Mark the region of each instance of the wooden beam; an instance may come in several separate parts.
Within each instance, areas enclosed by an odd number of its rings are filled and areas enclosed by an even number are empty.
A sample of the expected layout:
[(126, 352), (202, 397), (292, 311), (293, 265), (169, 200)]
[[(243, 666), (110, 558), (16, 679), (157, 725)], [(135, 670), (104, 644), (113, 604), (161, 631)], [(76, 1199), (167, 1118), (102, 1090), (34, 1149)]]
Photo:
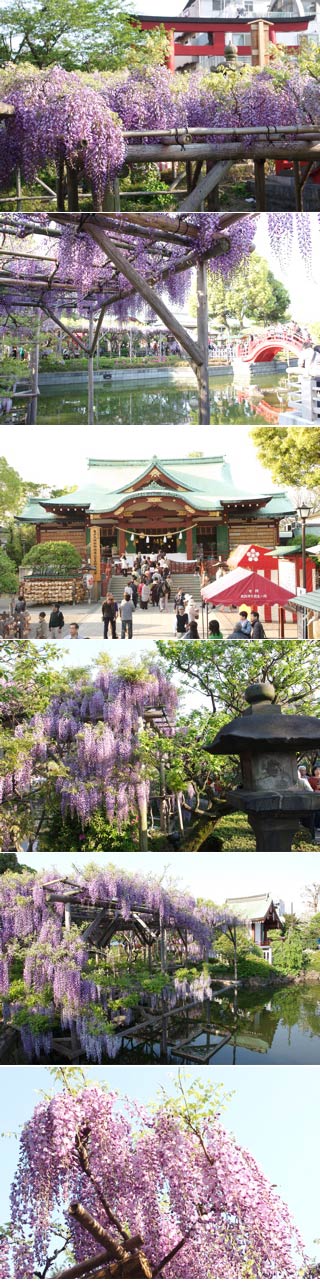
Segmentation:
[(183, 212), (200, 209), (202, 203), (210, 193), (229, 172), (232, 165), (232, 160), (220, 161), (216, 164), (203, 176), (199, 180), (195, 187), (181, 204), (180, 209)]
[(159, 144), (128, 147), (126, 157), (126, 163), (142, 163), (147, 161), (196, 161), (202, 157), (203, 160), (241, 160), (282, 159), (319, 160), (320, 154), (320, 144), (301, 140), (296, 142), (264, 142), (245, 147), (242, 142), (208, 143), (194, 143), (183, 146), (176, 144), (165, 146)]
[(174, 315), (156, 292), (115, 245), (109, 236), (105, 233), (100, 215), (90, 216), (86, 221), (86, 230), (114, 264), (118, 271), (126, 277), (134, 288), (160, 318), (184, 349), (196, 367), (203, 364), (203, 354), (198, 344), (193, 341), (186, 330), (177, 320)]

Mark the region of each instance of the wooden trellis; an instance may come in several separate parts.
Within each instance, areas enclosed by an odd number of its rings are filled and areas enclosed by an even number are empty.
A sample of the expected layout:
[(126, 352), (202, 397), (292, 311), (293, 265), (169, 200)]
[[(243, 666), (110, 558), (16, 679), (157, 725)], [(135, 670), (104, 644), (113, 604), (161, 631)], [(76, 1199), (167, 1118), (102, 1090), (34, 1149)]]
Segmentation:
[[(30, 219), (30, 234), (59, 238), (59, 225), (74, 223), (99, 246), (114, 269), (109, 287), (101, 286), (103, 301), (99, 306), (99, 292), (88, 292), (85, 302), (91, 309), (88, 343), (84, 342), (65, 325), (55, 311), (55, 304), (66, 295), (69, 305), (76, 307), (77, 299), (75, 288), (68, 282), (57, 282), (55, 264), (47, 273), (18, 281), (8, 266), (0, 272), (0, 287), (4, 301), (10, 291), (10, 307), (13, 312), (12, 291), (17, 290), (16, 306), (32, 307), (50, 318), (88, 358), (88, 424), (94, 422), (93, 360), (106, 310), (134, 292), (153, 310), (184, 351), (197, 378), (199, 402), (199, 423), (210, 424), (208, 345), (208, 320), (206, 262), (229, 250), (228, 227), (235, 221), (248, 215), (237, 214), (221, 215), (216, 244), (199, 259), (196, 244), (196, 228), (186, 215), (169, 216), (165, 214), (95, 214), (85, 215), (60, 213), (55, 216), (56, 229)], [(197, 340), (193, 339), (165, 302), (160, 292), (172, 270), (172, 247), (184, 247), (185, 252), (174, 268), (177, 274), (195, 268), (197, 273)], [(151, 251), (161, 245), (163, 260), (160, 279), (157, 269), (146, 278), (130, 258), (130, 235), (149, 241)], [(36, 411), (39, 351), (36, 343), (35, 351), (32, 411), (32, 422), (36, 422)], [(0, 215), (0, 229), (12, 236), (15, 228), (14, 216)], [(118, 279), (121, 273), (128, 285), (119, 289)], [(52, 306), (47, 299), (52, 293)]]

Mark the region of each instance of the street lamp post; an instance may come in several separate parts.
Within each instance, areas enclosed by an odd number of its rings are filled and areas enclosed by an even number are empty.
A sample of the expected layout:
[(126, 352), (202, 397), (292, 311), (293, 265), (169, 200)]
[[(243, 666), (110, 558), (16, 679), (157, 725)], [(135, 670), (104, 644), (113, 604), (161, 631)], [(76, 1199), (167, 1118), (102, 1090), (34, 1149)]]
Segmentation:
[[(305, 593), (307, 585), (306, 581), (307, 579), (306, 556), (306, 522), (309, 516), (310, 508), (307, 504), (302, 502), (297, 508), (297, 512), (301, 525), (301, 540), (302, 562), (302, 587)], [(303, 638), (307, 639), (307, 615), (305, 609), (303, 612)]]

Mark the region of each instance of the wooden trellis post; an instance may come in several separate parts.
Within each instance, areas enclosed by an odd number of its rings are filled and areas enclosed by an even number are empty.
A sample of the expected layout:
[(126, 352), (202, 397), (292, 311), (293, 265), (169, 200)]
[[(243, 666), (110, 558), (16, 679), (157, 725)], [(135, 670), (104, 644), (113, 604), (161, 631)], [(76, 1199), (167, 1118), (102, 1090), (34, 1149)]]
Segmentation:
[(208, 309), (207, 286), (207, 269), (205, 263), (200, 263), (197, 268), (197, 327), (198, 343), (200, 348), (204, 355), (204, 360), (202, 365), (197, 369), (197, 373), (199, 396), (199, 420), (200, 424), (206, 424), (210, 423), (210, 403), (209, 380), (208, 357)]
[[(208, 356), (207, 349), (203, 350), (201, 346), (193, 340), (151, 285), (147, 282), (106, 233), (100, 215), (86, 219), (86, 231), (100, 246), (117, 269), (127, 278), (130, 283), (161, 319), (187, 354), (198, 379), (200, 402), (200, 422), (205, 424), (210, 422), (206, 368)], [(203, 312), (201, 324), (205, 334), (205, 313)]]
[(40, 308), (37, 308), (36, 315), (37, 315), (36, 336), (33, 356), (31, 376), (32, 382), (32, 394), (30, 400), (28, 416), (28, 423), (34, 425), (37, 423), (37, 410), (39, 390), (38, 382), (39, 376), (39, 360), (40, 338)]
[(162, 971), (165, 971), (167, 966), (167, 932), (165, 927), (161, 922), (160, 935), (160, 955), (161, 967)]
[(89, 345), (88, 368), (88, 425), (92, 425), (94, 422), (94, 367), (93, 342), (94, 326), (93, 315), (91, 312), (89, 322)]

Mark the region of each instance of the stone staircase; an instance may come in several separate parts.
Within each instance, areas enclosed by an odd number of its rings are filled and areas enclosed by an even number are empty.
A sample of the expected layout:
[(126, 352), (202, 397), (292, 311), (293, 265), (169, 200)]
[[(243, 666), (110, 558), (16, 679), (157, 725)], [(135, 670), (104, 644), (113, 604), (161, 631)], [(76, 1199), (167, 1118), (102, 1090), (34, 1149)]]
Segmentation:
[[(200, 578), (198, 574), (182, 573), (184, 574), (173, 574), (171, 577), (171, 603), (173, 603), (176, 594), (179, 588), (182, 588), (185, 593), (191, 594), (198, 605), (201, 603), (200, 582)], [(121, 575), (115, 575), (111, 577), (108, 586), (108, 592), (112, 593), (117, 603), (121, 602), (126, 587), (128, 582), (127, 578)]]

